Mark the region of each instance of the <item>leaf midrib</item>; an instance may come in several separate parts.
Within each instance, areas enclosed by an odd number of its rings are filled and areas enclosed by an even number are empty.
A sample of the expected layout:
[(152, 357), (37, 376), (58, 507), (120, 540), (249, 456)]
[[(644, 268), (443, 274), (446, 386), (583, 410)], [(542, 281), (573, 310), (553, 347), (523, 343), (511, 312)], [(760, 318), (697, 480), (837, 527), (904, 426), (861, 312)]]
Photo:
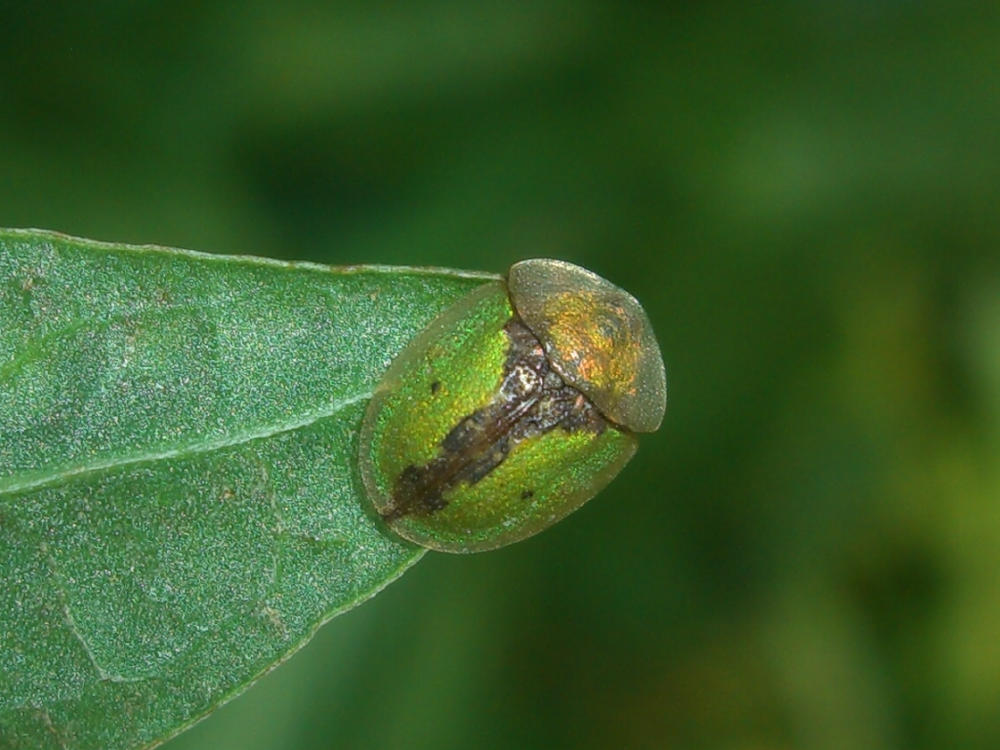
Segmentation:
[(58, 486), (83, 476), (104, 471), (110, 471), (127, 466), (156, 462), (162, 460), (195, 456), (298, 430), (335, 415), (342, 410), (356, 403), (370, 399), (372, 393), (366, 392), (337, 401), (328, 408), (305, 415), (295, 420), (268, 424), (257, 430), (249, 430), (213, 440), (195, 441), (177, 447), (119, 456), (61, 468), (53, 474), (48, 471), (22, 473), (0, 481), (0, 502), (7, 496), (37, 488)]

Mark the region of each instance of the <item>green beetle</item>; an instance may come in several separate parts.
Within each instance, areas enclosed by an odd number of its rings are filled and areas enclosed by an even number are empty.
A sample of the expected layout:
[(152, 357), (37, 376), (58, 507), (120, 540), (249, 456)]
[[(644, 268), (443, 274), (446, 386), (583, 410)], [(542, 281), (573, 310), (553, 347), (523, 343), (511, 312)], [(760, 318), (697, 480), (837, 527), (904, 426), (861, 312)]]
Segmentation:
[(657, 430), (666, 409), (666, 380), (662, 358), (646, 314), (635, 299), (606, 280), (578, 266), (557, 260), (537, 259), (514, 264), (505, 282), (486, 283), (444, 311), (396, 357), (373, 395), (362, 423), (360, 461), (363, 482), (378, 514), (397, 534), (422, 546), (449, 552), (473, 552), (497, 548), (537, 533), (572, 512), (603, 488), (635, 454), (637, 433)]

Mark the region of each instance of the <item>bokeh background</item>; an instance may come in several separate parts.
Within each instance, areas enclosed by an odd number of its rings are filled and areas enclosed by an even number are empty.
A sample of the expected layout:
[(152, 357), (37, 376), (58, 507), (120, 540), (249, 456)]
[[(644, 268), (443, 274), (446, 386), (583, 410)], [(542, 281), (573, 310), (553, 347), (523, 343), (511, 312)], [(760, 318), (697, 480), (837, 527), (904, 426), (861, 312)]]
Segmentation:
[(0, 2), (0, 226), (39, 226), (89, 237), (340, 263), (427, 264), (500, 271), (522, 256), (556, 256), (586, 265), (634, 292), (651, 314), (668, 364), (670, 402), (666, 421), (616, 483), (576, 515), (539, 537), (501, 551), (469, 557), (432, 554), (377, 598), (326, 626), (302, 653), (169, 746), (170, 750), (296, 748), (718, 748), (736, 750), (1000, 747), (1000, 5), (993, 2), (878, 0), (698, 3), (537, 0), (352, 3), (180, 0), (169, 2)]

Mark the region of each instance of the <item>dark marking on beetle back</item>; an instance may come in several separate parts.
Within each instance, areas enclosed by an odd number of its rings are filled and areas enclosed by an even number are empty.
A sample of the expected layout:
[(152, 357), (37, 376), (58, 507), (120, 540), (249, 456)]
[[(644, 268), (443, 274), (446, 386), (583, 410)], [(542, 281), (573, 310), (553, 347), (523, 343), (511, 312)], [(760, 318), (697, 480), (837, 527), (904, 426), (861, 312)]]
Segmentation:
[[(504, 326), (510, 342), (500, 387), (490, 403), (460, 420), (441, 441), (439, 455), (423, 466), (408, 466), (400, 473), (393, 490), (393, 506), (381, 515), (389, 521), (411, 514), (427, 515), (446, 507), (445, 493), (461, 483), (475, 484), (503, 463), (510, 451), (517, 443), (546, 433), (558, 427), (568, 432), (586, 430), (599, 434), (607, 428), (608, 423), (592, 403), (576, 389), (566, 384), (550, 366), (541, 343), (518, 318), (514, 317)], [(535, 493), (527, 489), (520, 497), (527, 500)], [(440, 384), (436, 381), (430, 385), (432, 394)]]

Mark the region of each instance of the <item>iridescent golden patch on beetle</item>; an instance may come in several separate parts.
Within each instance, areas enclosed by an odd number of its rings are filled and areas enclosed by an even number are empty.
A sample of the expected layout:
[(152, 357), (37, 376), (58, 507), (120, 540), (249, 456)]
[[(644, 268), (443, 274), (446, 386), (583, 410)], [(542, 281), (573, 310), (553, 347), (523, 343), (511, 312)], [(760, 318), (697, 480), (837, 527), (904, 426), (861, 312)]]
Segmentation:
[(641, 329), (621, 305), (609, 304), (592, 291), (558, 293), (542, 304), (543, 314), (551, 321), (548, 329), (551, 350), (559, 353), (565, 375), (570, 379), (586, 381), (594, 391), (604, 393), (609, 400), (619, 400), (635, 396), (638, 391), (636, 383), (641, 345)]
[(565, 380), (586, 395), (608, 419), (625, 428), (638, 432), (650, 432), (657, 429), (663, 418), (666, 404), (666, 376), (661, 355), (647, 315), (636, 299), (610, 282), (583, 268), (559, 260), (533, 259), (515, 264), (509, 271), (508, 284), (514, 309), (528, 327), (543, 344), (553, 367)]

